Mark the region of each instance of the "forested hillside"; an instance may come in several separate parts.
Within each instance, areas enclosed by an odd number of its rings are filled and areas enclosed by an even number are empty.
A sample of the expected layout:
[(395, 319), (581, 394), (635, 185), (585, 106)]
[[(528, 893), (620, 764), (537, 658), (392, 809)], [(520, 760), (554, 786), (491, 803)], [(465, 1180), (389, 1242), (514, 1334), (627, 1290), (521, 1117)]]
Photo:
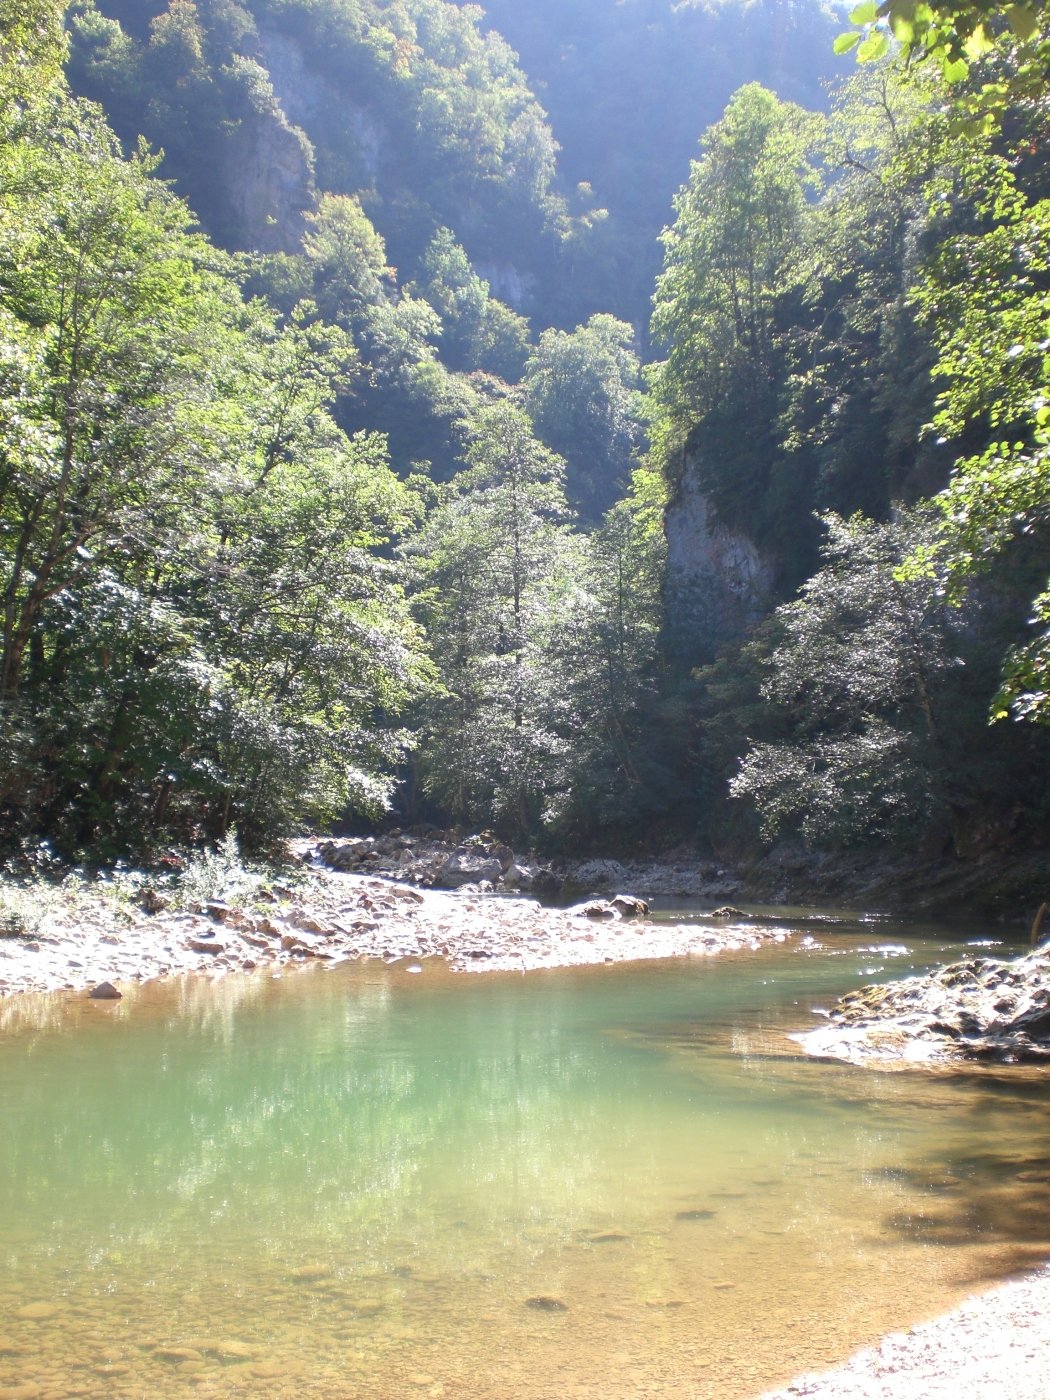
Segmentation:
[(775, 0), (752, 0), (746, 4), (709, 0), (670, 4), (663, 0), (575, 0), (571, 5), (555, 0), (489, 0), (484, 24), (504, 35), (515, 48), (548, 113), (553, 134), (559, 145), (558, 165), (564, 187), (577, 190), (577, 200), (598, 204), (581, 258), (574, 259), (576, 288), (563, 289), (585, 310), (606, 309), (645, 326), (660, 258), (659, 235), (669, 216), (669, 197), (686, 179), (699, 134), (716, 120), (737, 87), (757, 80), (786, 99), (820, 110), (828, 104), (827, 81), (849, 73), (853, 61), (835, 54), (832, 43), (842, 24), (833, 4)]
[(0, 537), (4, 590), (1, 800), (6, 851), (105, 860), (238, 834), (256, 847), (311, 823), (430, 819), (565, 848), (650, 848), (681, 839), (740, 857), (785, 834), (823, 845), (907, 842), (931, 854), (1031, 848), (1047, 838), (1046, 515), (1048, 240), (1046, 40), (1038, 4), (1005, 5), (979, 24), (974, 7), (859, 6), (850, 25), (817, 4), (524, 3), (457, 6), (440, 0), (79, 0), (64, 14), (47, 0), (19, 0), (3, 24), (0, 153)]

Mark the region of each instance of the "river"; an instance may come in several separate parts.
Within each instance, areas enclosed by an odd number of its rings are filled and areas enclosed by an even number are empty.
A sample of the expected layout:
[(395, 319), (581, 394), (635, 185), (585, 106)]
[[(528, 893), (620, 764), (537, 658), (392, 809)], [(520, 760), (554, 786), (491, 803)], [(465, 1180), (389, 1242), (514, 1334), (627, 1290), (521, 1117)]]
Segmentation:
[(806, 1060), (788, 1036), (845, 989), (953, 958), (976, 934), (791, 912), (784, 943), (717, 957), (523, 974), (453, 975), (437, 962), (150, 984), (114, 1003), (39, 997), (0, 1002), (0, 1394), (47, 1397), (298, 1396), (392, 1400), (408, 1395), (485, 1400), (684, 1396), (738, 1400), (938, 1311), (991, 1280), (1050, 1256), (1050, 1117), (1040, 1072), (884, 1073)]

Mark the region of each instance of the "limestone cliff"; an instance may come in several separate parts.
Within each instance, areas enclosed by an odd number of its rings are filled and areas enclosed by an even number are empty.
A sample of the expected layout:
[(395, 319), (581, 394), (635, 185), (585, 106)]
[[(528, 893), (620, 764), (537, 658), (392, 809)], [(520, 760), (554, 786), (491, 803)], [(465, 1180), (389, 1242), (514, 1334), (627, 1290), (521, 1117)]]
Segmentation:
[[(351, 190), (364, 188), (374, 182), (390, 144), (389, 133), (373, 111), (353, 101), (352, 94), (341, 90), (308, 64), (301, 43), (291, 35), (267, 25), (259, 25), (258, 36), (261, 53), (277, 98), (289, 121), (311, 134), (318, 152), (319, 178), (323, 187)], [(338, 148), (338, 171), (324, 171), (321, 167), (333, 158), (327, 147)]]
[(537, 291), (538, 279), (535, 274), (522, 271), (510, 263), (479, 262), (475, 269), (478, 275), (488, 282), (492, 296), (521, 313), (528, 313)]
[(226, 151), (226, 184), (228, 200), (241, 246), (263, 252), (292, 252), (298, 250), (305, 227), (305, 214), (316, 206), (310, 144), (300, 130), (291, 126), (280, 112), (260, 113), (244, 123), (231, 136)]
[(772, 564), (743, 533), (726, 527), (716, 517), (700, 483), (697, 459), (687, 453), (681, 478), (666, 511), (667, 566), (665, 592), (669, 646), (679, 662), (696, 665), (711, 660), (724, 644), (742, 636), (772, 605), (774, 573)]

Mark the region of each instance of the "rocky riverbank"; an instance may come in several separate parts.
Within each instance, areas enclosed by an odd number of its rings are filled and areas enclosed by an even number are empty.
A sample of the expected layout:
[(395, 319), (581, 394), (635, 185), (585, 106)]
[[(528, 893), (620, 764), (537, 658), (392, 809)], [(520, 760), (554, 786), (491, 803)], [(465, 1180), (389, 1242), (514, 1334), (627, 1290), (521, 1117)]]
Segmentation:
[[(728, 949), (754, 948), (784, 934), (753, 925), (735, 912), (684, 926), (647, 920), (645, 902), (624, 891), (565, 909), (548, 909), (531, 897), (495, 893), (491, 882), (463, 884), (458, 891), (421, 888), (378, 875), (327, 869), (307, 863), (288, 884), (263, 882), (233, 898), (221, 890), (183, 908), (171, 908), (151, 888), (142, 889), (134, 902), (81, 896), (75, 906), (57, 897), (40, 911), (0, 930), (0, 995), (100, 988), (184, 974), (218, 974), (366, 959), (397, 961), (439, 957), (461, 971), (512, 971), (711, 954)], [(300, 857), (312, 862), (315, 843), (302, 843)]]
[(525, 891), (544, 897), (573, 897), (589, 891), (627, 889), (646, 898), (675, 897), (717, 903), (751, 901), (773, 904), (809, 903), (918, 914), (966, 911), (996, 922), (1030, 922), (1040, 903), (1049, 897), (1046, 851), (1032, 850), (1021, 853), (996, 849), (935, 856), (912, 849), (821, 852), (787, 841), (739, 865), (701, 856), (685, 846), (650, 858), (540, 858), (513, 851), (494, 837), (416, 827), (372, 837), (345, 838), (317, 844), (336, 868), (384, 875), (422, 887), (454, 889), (481, 882), (499, 890)]
[(857, 1063), (931, 1064), (978, 1060), (1003, 1062), (1050, 1061), (1050, 948), (1044, 946), (1021, 958), (1007, 961), (978, 957), (939, 968), (924, 976), (852, 990), (831, 1009), (827, 1024), (797, 1037), (809, 1054)]
[(354, 837), (298, 844), (305, 852), (331, 868), (347, 872), (377, 874), (422, 888), (457, 890), (468, 886), (482, 892), (529, 893), (545, 898), (570, 898), (590, 893), (628, 890), (645, 898), (672, 896), (720, 903), (741, 893), (741, 880), (724, 865), (685, 853), (656, 861), (601, 858), (545, 860), (516, 852), (493, 836), (483, 834), (464, 837), (457, 833), (415, 828), (408, 831), (396, 830), (382, 836)]

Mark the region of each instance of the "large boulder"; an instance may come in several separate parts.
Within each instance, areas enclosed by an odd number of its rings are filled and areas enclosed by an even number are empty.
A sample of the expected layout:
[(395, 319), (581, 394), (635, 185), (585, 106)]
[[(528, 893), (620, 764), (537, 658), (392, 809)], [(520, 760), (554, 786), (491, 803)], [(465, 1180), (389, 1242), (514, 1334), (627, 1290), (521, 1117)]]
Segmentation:
[(474, 851), (457, 851), (440, 866), (435, 875), (435, 884), (444, 889), (457, 889), (466, 884), (476, 884), (483, 881), (496, 882), (502, 877), (502, 867), (499, 860)]
[(650, 912), (648, 903), (644, 900), (635, 895), (619, 893), (610, 901), (611, 907), (617, 910), (623, 918), (633, 918), (646, 917)]

